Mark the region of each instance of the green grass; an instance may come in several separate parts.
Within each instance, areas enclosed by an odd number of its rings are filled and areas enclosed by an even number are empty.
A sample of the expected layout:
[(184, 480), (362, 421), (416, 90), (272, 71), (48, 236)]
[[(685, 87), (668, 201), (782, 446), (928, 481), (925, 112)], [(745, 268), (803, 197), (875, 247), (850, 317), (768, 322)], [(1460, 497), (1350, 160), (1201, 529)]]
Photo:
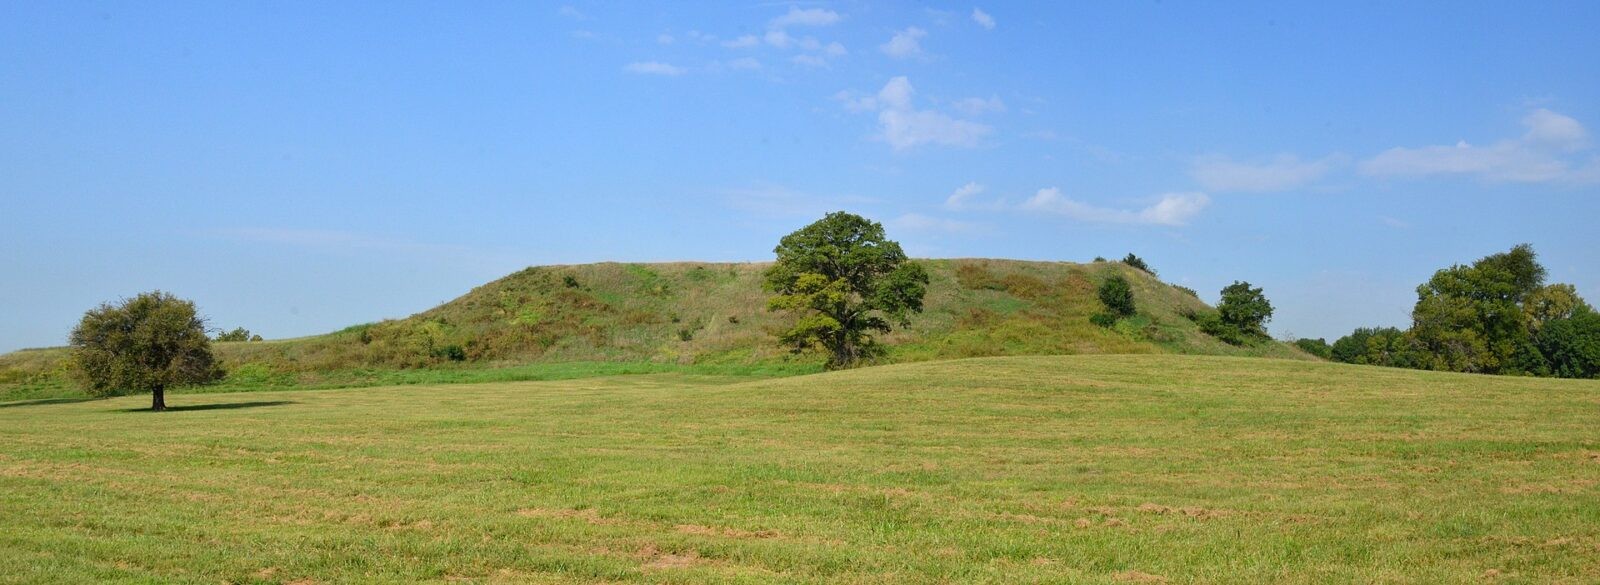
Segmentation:
[[(766, 311), (760, 276), (765, 264), (692, 263), (600, 264), (528, 268), (477, 288), (452, 301), (407, 318), (349, 327), (326, 335), (262, 342), (217, 343), (214, 347), (225, 367), (236, 375), (215, 390), (291, 385), (307, 389), (454, 379), (473, 381), (510, 380), (497, 374), (461, 372), (543, 364), (610, 362), (631, 364), (747, 366), (788, 372), (821, 366), (822, 355), (791, 356), (773, 334), (787, 326), (793, 316)], [(1124, 264), (958, 259), (923, 261), (932, 277), (923, 314), (882, 340), (892, 348), (885, 361), (893, 363), (982, 356), (1126, 353), (1171, 353), (1312, 359), (1288, 344), (1268, 341), (1248, 347), (1233, 347), (1201, 333), (1184, 313), (1211, 310), (1202, 301)], [(66, 380), (62, 348), (0, 354), (0, 400), (71, 397), (81, 394)], [(1093, 290), (1106, 276), (1121, 273), (1131, 282), (1140, 314), (1110, 330), (1090, 324), (1089, 316), (1102, 310)], [(451, 362), (445, 357), (452, 346), (462, 350), (466, 363)], [(443, 369), (448, 374), (417, 374), (424, 369)]]
[(0, 582), (323, 583), (370, 582), (749, 582), (951, 582), (1480, 583), (1591, 583), (1600, 580), (1600, 390), (1598, 382), (1476, 376), (1281, 360), (1160, 355), (991, 358), (917, 363), (761, 381), (678, 372), (569, 380), (171, 397), (172, 413), (141, 413), (146, 397), (0, 407)]

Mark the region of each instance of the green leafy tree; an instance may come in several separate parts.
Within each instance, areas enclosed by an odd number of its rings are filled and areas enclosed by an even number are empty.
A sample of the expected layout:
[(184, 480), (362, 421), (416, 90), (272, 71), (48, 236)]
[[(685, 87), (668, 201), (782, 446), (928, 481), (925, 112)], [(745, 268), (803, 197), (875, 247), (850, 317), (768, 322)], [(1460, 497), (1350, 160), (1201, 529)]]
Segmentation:
[(1221, 300), (1217, 307), (1222, 322), (1236, 328), (1244, 334), (1256, 337), (1266, 337), (1265, 324), (1272, 316), (1273, 308), (1260, 287), (1251, 287), (1249, 283), (1244, 281), (1236, 281), (1221, 290)]
[(1138, 269), (1152, 275), (1156, 274), (1154, 270), (1149, 267), (1143, 259), (1130, 252), (1121, 262), (1130, 266)]
[[(1521, 244), (1507, 252), (1487, 256), (1469, 265), (1456, 265), (1436, 272), (1428, 282), (1418, 287), (1418, 301), (1414, 307), (1412, 333), (1427, 355), (1424, 367), (1440, 370), (1488, 373), (1507, 373), (1517, 371), (1530, 360), (1517, 357), (1533, 348), (1530, 319), (1523, 308), (1530, 295), (1537, 299), (1558, 296), (1555, 290), (1538, 296), (1546, 273), (1529, 244)], [(1542, 310), (1547, 312), (1557, 310), (1550, 307)]]
[(1099, 299), (1105, 306), (1110, 314), (1121, 317), (1130, 316), (1136, 312), (1134, 299), (1130, 285), (1126, 278), (1120, 275), (1113, 275), (1105, 279), (1097, 291)]
[(1320, 338), (1311, 339), (1309, 338), (1302, 338), (1294, 341), (1295, 345), (1302, 350), (1314, 356), (1324, 359), (1332, 359), (1332, 349), (1324, 339)]
[(1571, 378), (1600, 378), (1600, 313), (1585, 305), (1574, 311), (1570, 317), (1555, 319), (1545, 323), (1537, 339), (1537, 346), (1548, 364), (1550, 374)]
[(1353, 332), (1338, 339), (1331, 345), (1331, 354), (1333, 360), (1344, 363), (1361, 364), (1365, 363), (1363, 359), (1366, 353), (1368, 339), (1375, 333), (1376, 329), (1372, 328), (1357, 328)]
[(912, 314), (921, 312), (929, 277), (922, 266), (907, 259), (899, 244), (886, 238), (882, 225), (846, 212), (835, 212), (784, 237), (775, 249), (777, 260), (765, 273), (765, 289), (776, 294), (768, 302), (769, 309), (799, 313), (799, 318), (779, 339), (797, 352), (820, 346), (829, 353), (828, 368), (846, 368), (882, 352), (872, 334), (890, 332), (892, 323), (906, 327)]
[(164, 393), (166, 389), (207, 383), (221, 378), (223, 373), (211, 352), (204, 321), (197, 313), (194, 303), (160, 291), (144, 293), (115, 305), (104, 304), (87, 312), (70, 336), (73, 369), (88, 392), (100, 396), (147, 392), (152, 393), (152, 411), (165, 411)]

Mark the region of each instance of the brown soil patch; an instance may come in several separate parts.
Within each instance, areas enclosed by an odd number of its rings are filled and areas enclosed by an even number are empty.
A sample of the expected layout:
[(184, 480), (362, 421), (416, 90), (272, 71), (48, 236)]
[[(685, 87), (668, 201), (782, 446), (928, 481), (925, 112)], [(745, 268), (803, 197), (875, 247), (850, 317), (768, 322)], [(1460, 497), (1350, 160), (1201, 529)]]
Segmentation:
[(647, 570), (655, 570), (681, 568), (686, 568), (694, 565), (699, 562), (699, 557), (695, 552), (689, 551), (681, 554), (665, 553), (659, 550), (655, 545), (650, 544), (636, 552), (636, 556), (648, 559), (641, 567)]
[(780, 537), (781, 533), (775, 530), (767, 530), (749, 531), (727, 527), (720, 528), (693, 524), (681, 524), (674, 527), (680, 533), (711, 536), (720, 536), (734, 538), (748, 538), (759, 539)]
[(1170, 580), (1163, 576), (1135, 570), (1130, 570), (1114, 574), (1114, 578), (1119, 581), (1137, 583), (1166, 583)]
[(602, 517), (593, 509), (576, 510), (568, 509), (561, 509), (553, 510), (541, 508), (524, 508), (517, 511), (518, 515), (526, 517), (560, 518), (565, 519), (580, 519), (592, 525), (616, 525), (624, 523), (619, 520)]
[(1174, 514), (1203, 520), (1226, 516), (1229, 512), (1222, 510), (1215, 510), (1198, 507), (1172, 507), (1151, 503), (1144, 503), (1137, 507), (1137, 511), (1153, 514)]

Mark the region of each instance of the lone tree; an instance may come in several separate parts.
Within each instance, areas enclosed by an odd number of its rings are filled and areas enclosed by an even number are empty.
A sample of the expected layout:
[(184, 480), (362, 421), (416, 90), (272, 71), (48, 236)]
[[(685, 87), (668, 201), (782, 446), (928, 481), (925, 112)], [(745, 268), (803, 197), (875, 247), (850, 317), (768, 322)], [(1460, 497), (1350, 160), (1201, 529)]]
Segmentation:
[(1250, 282), (1236, 281), (1221, 290), (1221, 300), (1217, 308), (1222, 322), (1236, 328), (1242, 333), (1258, 337), (1266, 337), (1266, 332), (1264, 325), (1272, 316), (1273, 308), (1260, 287), (1251, 287)]
[(892, 323), (905, 327), (911, 314), (920, 312), (929, 277), (920, 264), (909, 261), (898, 243), (886, 239), (882, 225), (846, 212), (835, 212), (784, 237), (775, 249), (777, 260), (765, 273), (765, 288), (776, 295), (768, 301), (769, 310), (785, 310), (802, 314), (793, 327), (781, 335), (781, 341), (798, 352), (820, 346), (829, 352), (828, 369), (846, 368), (881, 352), (871, 333), (888, 333)]
[(153, 411), (165, 411), (164, 392), (169, 388), (206, 383), (220, 378), (223, 373), (212, 355), (203, 319), (198, 316), (193, 303), (160, 291), (141, 294), (115, 305), (105, 304), (87, 312), (69, 337), (73, 349), (72, 362), (81, 381), (91, 394), (102, 396), (151, 392)]

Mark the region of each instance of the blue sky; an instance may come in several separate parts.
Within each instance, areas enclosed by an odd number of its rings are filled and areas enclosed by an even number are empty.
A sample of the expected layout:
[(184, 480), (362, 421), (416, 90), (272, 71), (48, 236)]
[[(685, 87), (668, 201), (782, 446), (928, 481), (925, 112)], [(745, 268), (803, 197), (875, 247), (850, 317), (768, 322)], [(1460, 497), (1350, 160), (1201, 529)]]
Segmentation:
[(877, 219), (916, 256), (1075, 260), (1137, 252), (1169, 281), (1198, 289), (1207, 300), (1236, 278), (1261, 285), (1277, 307), (1273, 334), (1334, 338), (1359, 325), (1406, 325), (1416, 286), (1436, 269), (1530, 242), (1556, 280), (1600, 301), (1600, 58), (1600, 3), (1259, 3), (1123, 2), (1096, 7), (1046, 3), (289, 3), (97, 3), (0, 1), (0, 274), (0, 350), (61, 344), (78, 317), (94, 304), (158, 287), (194, 299), (217, 327), (243, 326), (272, 337), (300, 336), (419, 311), (525, 265), (601, 261), (766, 260), (777, 238), (830, 210), (845, 209)]

